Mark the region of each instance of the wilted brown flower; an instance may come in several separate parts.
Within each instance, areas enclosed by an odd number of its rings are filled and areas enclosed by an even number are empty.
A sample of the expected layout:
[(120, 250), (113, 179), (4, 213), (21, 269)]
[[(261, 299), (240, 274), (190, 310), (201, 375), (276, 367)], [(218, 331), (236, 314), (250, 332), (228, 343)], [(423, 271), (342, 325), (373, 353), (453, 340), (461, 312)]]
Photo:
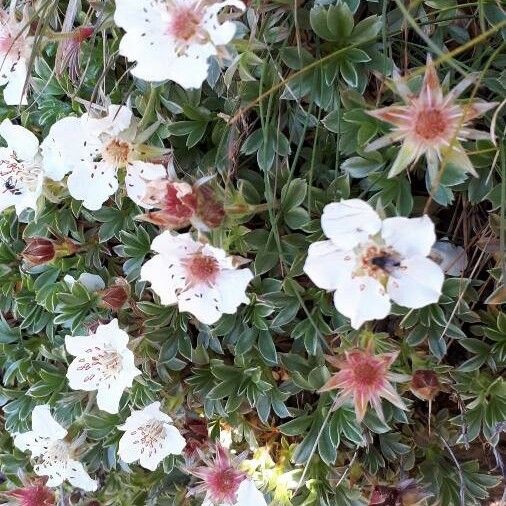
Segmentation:
[(416, 396), (423, 400), (433, 400), (438, 394), (441, 386), (437, 375), (434, 371), (428, 370), (417, 370), (413, 375), (411, 382), (411, 390)]
[(54, 506), (56, 502), (54, 491), (44, 485), (48, 479), (40, 478), (36, 478), (32, 480), (25, 480), (24, 486), (4, 493), (5, 496), (15, 501), (10, 504), (20, 506)]
[(218, 227), (223, 221), (225, 214), (223, 206), (216, 198), (214, 190), (207, 185), (197, 182), (193, 186), (185, 182), (162, 179), (148, 183), (144, 201), (148, 204), (161, 210), (149, 212), (140, 216), (139, 219), (152, 223), (166, 229), (179, 229), (192, 225), (196, 228), (203, 231)]

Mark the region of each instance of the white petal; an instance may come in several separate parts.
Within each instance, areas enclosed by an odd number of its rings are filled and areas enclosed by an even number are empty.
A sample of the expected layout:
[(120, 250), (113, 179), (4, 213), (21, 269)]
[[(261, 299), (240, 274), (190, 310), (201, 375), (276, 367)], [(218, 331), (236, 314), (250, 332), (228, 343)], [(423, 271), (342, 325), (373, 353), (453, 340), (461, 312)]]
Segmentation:
[(202, 246), (202, 244), (194, 240), (189, 233), (181, 234), (172, 234), (170, 231), (166, 231), (156, 236), (151, 245), (151, 249), (156, 252), (165, 255), (167, 258), (170, 257), (180, 258), (198, 251)]
[(134, 442), (138, 440), (136, 434), (131, 433), (136, 432), (137, 426), (134, 427), (136, 428), (130, 429), (123, 434), (119, 442), (118, 450), (118, 454), (122, 461), (126, 463), (132, 463), (136, 461), (140, 458), (140, 454), (141, 448), (139, 444)]
[(46, 176), (54, 180), (59, 181), (68, 173), (82, 165), (83, 163), (92, 161), (94, 157), (98, 155), (102, 144), (96, 136), (92, 136), (87, 134), (84, 129), (81, 118), (73, 117), (67, 117), (59, 120), (52, 125), (47, 136), (41, 144), (44, 172)]
[(420, 256), (415, 256), (410, 258), (403, 260), (400, 267), (391, 275), (388, 281), (387, 288), (388, 293), (393, 301), (402, 306), (410, 308), (420, 308), (438, 301), (441, 294), (442, 287), (444, 280), (444, 274), (440, 267), (430, 259)]
[(97, 339), (102, 340), (107, 343), (116, 351), (120, 352), (126, 349), (127, 345), (129, 341), (129, 337), (126, 332), (119, 328), (118, 321), (116, 317), (107, 324), (103, 324), (98, 326), (95, 334)]
[(236, 24), (231, 21), (219, 22), (218, 15), (223, 8), (227, 6), (232, 6), (242, 11), (246, 8), (245, 4), (241, 1), (237, 0), (227, 0), (210, 4), (206, 9), (203, 24), (208, 32), (214, 45), (227, 45), (233, 38), (236, 31)]
[[(26, 61), (19, 60), (15, 63), (15, 67), (8, 72), (8, 81), (3, 92), (4, 100), (7, 105), (27, 105), (26, 90), (28, 89), (27, 78), (27, 70)], [(5, 58), (2, 54), (1, 59)]]
[(91, 162), (86, 162), (72, 172), (68, 178), (67, 184), (70, 195), (77, 200), (82, 200), (84, 207), (90, 210), (99, 210), (109, 197), (115, 193), (118, 188), (118, 181), (116, 175), (116, 169), (104, 162), (97, 163)]
[(86, 471), (81, 463), (75, 460), (68, 460), (67, 478), (70, 483), (74, 486), (86, 491), (93, 491), (97, 490), (98, 486), (97, 481), (93, 480)]
[(229, 269), (221, 271), (216, 282), (215, 287), (218, 291), (220, 295), (219, 304), (220, 312), (228, 314), (233, 314), (236, 312), (239, 305), (249, 303), (249, 299), (245, 293), (248, 285), (253, 278), (253, 273), (247, 268), (234, 270)]
[(251, 479), (244, 479), (240, 484), (238, 488), (237, 495), (237, 501), (236, 506), (268, 506), (263, 495), (256, 487), (254, 483)]
[(14, 446), (23, 451), (30, 451), (33, 456), (38, 456), (42, 454), (46, 451), (45, 448), (47, 444), (47, 439), (40, 439), (40, 436), (33, 431), (28, 431), (28, 432), (16, 434), (13, 439)]
[(334, 295), (334, 302), (337, 310), (344, 315), (351, 319), (351, 327), (358, 329), (364, 322), (372, 320), (385, 318), (390, 313), (391, 305), (388, 297), (383, 287), (376, 279), (369, 277), (362, 276), (352, 278), (339, 286)]
[(64, 482), (67, 477), (67, 466), (68, 462), (65, 460), (45, 460), (43, 455), (42, 460), (38, 463), (33, 466), (35, 473), (39, 476), (47, 476), (48, 478), (45, 486), (52, 487), (56, 487), (60, 485)]
[(135, 30), (140, 37), (140, 33), (162, 33), (166, 28), (166, 17), (163, 16), (163, 5), (159, 2), (155, 2), (148, 0), (139, 0), (135, 1), (129, 0), (116, 0), (115, 4), (116, 8), (114, 18), (116, 25), (126, 30)]
[(177, 258), (172, 260), (160, 254), (158, 254), (144, 264), (141, 269), (140, 278), (143, 281), (150, 281), (152, 290), (160, 297), (160, 302), (165, 305), (171, 305), (176, 303), (178, 299), (176, 292), (184, 287), (186, 283), (185, 271), (179, 263)]
[(354, 252), (342, 250), (331, 241), (324, 241), (316, 242), (310, 245), (307, 258), (304, 267), (304, 271), (318, 287), (328, 290), (335, 290), (341, 282), (350, 277), (355, 266), (356, 262), (356, 256)]
[(0, 125), (0, 135), (4, 138), (7, 143), (8, 147), (14, 151), (18, 160), (25, 161), (32, 161), (35, 157), (39, 148), (39, 142), (36, 136), (30, 131), (19, 125), (15, 125), (8, 119), (4, 119)]
[(120, 381), (111, 381), (106, 384), (101, 384), (97, 390), (97, 404), (100, 409), (111, 414), (116, 414), (119, 410), (119, 404), (126, 386), (124, 381)]
[(327, 205), (324, 209), (321, 221), (323, 231), (328, 238), (332, 240), (335, 244), (343, 249), (350, 250), (360, 243), (366, 241), (371, 236), (376, 234), (381, 229), (381, 219), (371, 206), (365, 202), (359, 199), (351, 199)]
[(467, 266), (468, 261), (466, 252), (461, 246), (457, 246), (446, 240), (436, 241), (432, 249), (430, 256), (441, 268), (447, 275), (454, 276), (461, 276)]
[(49, 405), (37, 405), (32, 412), (32, 429), (36, 434), (47, 437), (53, 440), (63, 439), (66, 436), (67, 432), (59, 423), (58, 424), (51, 414)]
[(86, 336), (75, 336), (67, 335), (65, 338), (65, 346), (68, 353), (74, 356), (78, 356), (86, 354), (90, 354), (92, 351), (92, 347), (103, 349), (104, 347), (104, 341), (97, 339), (92, 335)]
[(220, 306), (221, 302), (220, 292), (216, 288), (201, 284), (183, 291), (178, 297), (178, 303), (179, 311), (184, 312), (188, 312), (195, 316), (200, 322), (209, 325), (216, 323), (221, 317), (223, 313)]
[(93, 117), (88, 114), (83, 115), (82, 122), (86, 130), (96, 135), (106, 134), (108, 136), (112, 137), (117, 136), (131, 126), (133, 114), (129, 107), (120, 105), (110, 105), (108, 109), (108, 114), (104, 117), (97, 118)]
[(396, 217), (384, 219), (381, 234), (383, 239), (387, 245), (392, 247), (397, 252), (403, 256), (408, 257), (416, 255), (428, 256), (436, 239), (434, 223), (427, 215), (417, 218)]
[(165, 413), (160, 410), (161, 403), (157, 401), (150, 404), (143, 408), (142, 413), (150, 419), (155, 419), (163, 422), (168, 423), (172, 422), (172, 419)]
[(125, 184), (128, 196), (138, 205), (147, 209), (153, 208), (144, 202), (144, 198), (146, 193), (146, 186), (149, 181), (165, 178), (167, 177), (167, 172), (164, 166), (160, 164), (156, 164), (139, 161), (135, 161), (127, 167), (127, 172), (125, 180)]

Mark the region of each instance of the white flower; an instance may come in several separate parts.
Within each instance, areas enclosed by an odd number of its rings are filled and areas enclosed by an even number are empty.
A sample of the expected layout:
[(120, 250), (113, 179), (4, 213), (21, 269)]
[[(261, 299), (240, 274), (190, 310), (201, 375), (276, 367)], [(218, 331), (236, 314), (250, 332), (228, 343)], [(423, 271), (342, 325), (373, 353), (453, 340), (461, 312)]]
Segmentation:
[(65, 341), (67, 352), (76, 357), (69, 366), (67, 373), (70, 388), (74, 390), (97, 391), (97, 404), (100, 409), (113, 414), (118, 412), (120, 399), (125, 389), (132, 386), (133, 379), (142, 372), (134, 366), (134, 355), (127, 347), (129, 339), (128, 334), (119, 328), (117, 318), (105, 325), (99, 325), (95, 333), (90, 336), (66, 336)]
[(63, 279), (70, 288), (74, 285), (76, 281), (80, 283), (90, 292), (94, 292), (105, 288), (105, 284), (103, 280), (100, 276), (94, 274), (82, 272), (77, 280), (71, 275), (65, 275)]
[(137, 126), (131, 110), (125, 106), (110, 105), (107, 116), (102, 118), (94, 118), (86, 113), (79, 117), (67, 117), (55, 122), (41, 145), (45, 174), (52, 179), (59, 181), (69, 172), (67, 184), (70, 195), (75, 199), (83, 201), (83, 206), (90, 210), (99, 210), (102, 205), (118, 188), (118, 169), (126, 168), (125, 184), (128, 196), (139, 205), (147, 207), (142, 201), (149, 181), (166, 177), (166, 169), (161, 165), (144, 162), (137, 159), (139, 154), (134, 141), (137, 134)]
[(33, 37), (25, 35), (28, 29), (29, 23), (27, 19), (18, 22), (3, 9), (0, 13), (0, 86), (6, 85), (3, 91), (4, 98), (6, 105), (12, 105), (27, 104), (26, 93), (24, 93), (25, 85), (27, 78), (27, 63), (31, 55), (33, 43)]
[(399, 305), (410, 308), (419, 308), (438, 301), (445, 276), (440, 267), (427, 257), (436, 239), (433, 222), (426, 216), (415, 218), (394, 217), (382, 220), (369, 204), (357, 199), (351, 199), (326, 205), (322, 217), (322, 228), (329, 240), (314, 243), (310, 246), (304, 270), (316, 285), (327, 290), (334, 291), (334, 302), (338, 311), (351, 319), (352, 328), (359, 328), (365, 321), (384, 318), (389, 314), (392, 300)]
[(14, 205), (18, 215), (27, 208), (35, 209), (38, 198), (42, 191), (43, 173), (40, 167), (39, 142), (35, 135), (21, 126), (12, 124), (10, 120), (4, 119), (0, 125), (0, 136), (7, 142), (7, 147), (0, 147), (0, 211)]
[(178, 430), (171, 424), (172, 419), (160, 410), (160, 402), (155, 402), (140, 410), (132, 411), (130, 416), (126, 420), (124, 425), (117, 427), (125, 432), (119, 442), (118, 454), (125, 463), (132, 463), (138, 460), (142, 467), (154, 471), (163, 459), (171, 454), (180, 455), (187, 443)]
[(212, 324), (218, 321), (222, 314), (234, 314), (240, 304), (250, 302), (244, 291), (253, 277), (252, 272), (248, 269), (236, 269), (233, 257), (227, 257), (225, 251), (194, 240), (189, 233), (178, 235), (165, 231), (153, 240), (151, 248), (158, 253), (144, 264), (141, 270), (141, 279), (150, 282), (153, 290), (159, 295), (162, 304), (168, 305), (178, 304), (179, 311), (192, 313), (203, 324)]
[(199, 88), (207, 77), (210, 57), (219, 55), (221, 49), (235, 37), (236, 25), (231, 21), (220, 22), (218, 15), (226, 6), (232, 6), (244, 11), (245, 5), (239, 0), (210, 1), (206, 0), (117, 0), (114, 19), (117, 25), (126, 31), (120, 43), (120, 53), (129, 60), (138, 62), (131, 71), (134, 76), (147, 81), (157, 81), (172, 80), (186, 88)]
[(32, 431), (18, 434), (14, 436), (14, 445), (22, 451), (30, 451), (35, 462), (33, 469), (38, 476), (48, 476), (47, 486), (54, 487), (61, 485), (67, 479), (72, 485), (87, 491), (93, 491), (97, 489), (97, 482), (91, 479), (81, 463), (74, 458), (75, 447), (64, 440), (67, 434), (67, 430), (57, 423), (52, 416), (48, 405), (37, 405), (32, 412)]

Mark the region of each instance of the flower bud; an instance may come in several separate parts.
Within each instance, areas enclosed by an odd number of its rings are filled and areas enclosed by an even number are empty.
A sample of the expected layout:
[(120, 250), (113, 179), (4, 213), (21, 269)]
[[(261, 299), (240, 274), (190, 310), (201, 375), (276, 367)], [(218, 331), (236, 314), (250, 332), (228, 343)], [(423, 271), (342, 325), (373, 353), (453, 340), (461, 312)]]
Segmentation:
[(433, 400), (438, 394), (440, 390), (440, 383), (437, 375), (434, 371), (428, 370), (417, 370), (413, 375), (411, 382), (411, 389), (414, 394), (421, 399), (426, 401)]
[(75, 253), (79, 250), (79, 246), (75, 243), (67, 239), (56, 241), (46, 238), (31, 238), (26, 241), (26, 246), (22, 253), (23, 259), (32, 265), (42, 265), (50, 262), (57, 258), (69, 256)]
[(118, 311), (124, 306), (128, 299), (130, 294), (129, 285), (124, 279), (118, 278), (113, 285), (99, 292), (100, 300), (100, 305), (103, 307), (113, 311)]
[(50, 262), (55, 259), (56, 255), (54, 244), (51, 240), (44, 238), (35, 238), (27, 240), (25, 248), (22, 253), (24, 260), (33, 265), (41, 265)]

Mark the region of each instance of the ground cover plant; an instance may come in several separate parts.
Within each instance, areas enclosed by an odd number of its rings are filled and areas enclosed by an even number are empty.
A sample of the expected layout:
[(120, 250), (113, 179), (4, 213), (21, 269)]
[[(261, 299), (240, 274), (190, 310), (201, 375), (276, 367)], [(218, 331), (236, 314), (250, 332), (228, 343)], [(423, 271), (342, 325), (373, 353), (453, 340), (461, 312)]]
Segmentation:
[(71, 505), (344, 506), (504, 505), (506, 394), (505, 244), (506, 160), (504, 133), (506, 15), (500, 1), (402, 0), (4, 0), (0, 12), (0, 426), (0, 503), (30, 506)]

